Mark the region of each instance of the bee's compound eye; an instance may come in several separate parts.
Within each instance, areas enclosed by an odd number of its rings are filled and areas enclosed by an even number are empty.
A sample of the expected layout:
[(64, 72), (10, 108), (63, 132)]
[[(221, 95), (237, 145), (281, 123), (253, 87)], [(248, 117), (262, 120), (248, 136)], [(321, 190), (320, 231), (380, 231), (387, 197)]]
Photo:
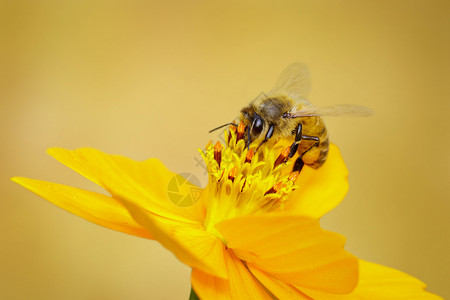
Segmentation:
[(263, 119), (258, 115), (254, 114), (256, 115), (252, 125), (251, 132), (251, 133), (253, 136), (257, 136), (260, 135), (263, 129), (264, 123)]

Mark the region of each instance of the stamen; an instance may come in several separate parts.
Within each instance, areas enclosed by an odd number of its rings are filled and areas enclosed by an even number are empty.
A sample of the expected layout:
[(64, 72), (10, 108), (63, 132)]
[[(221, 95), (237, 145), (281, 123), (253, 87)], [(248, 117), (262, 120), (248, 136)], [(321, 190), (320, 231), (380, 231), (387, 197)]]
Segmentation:
[(265, 192), (264, 196), (268, 194), (275, 193), (282, 188), (283, 184), (283, 182), (281, 181), (279, 182), (273, 186), (267, 191)]
[(236, 142), (242, 139), (244, 136), (246, 126), (241, 122), (238, 127), (237, 130)]
[(222, 151), (223, 147), (221, 143), (219, 141), (215, 144), (214, 149), (214, 158), (220, 167), (222, 156)]
[(253, 148), (249, 150), (246, 155), (245, 163), (250, 163), (254, 155), (254, 150)]
[(218, 177), (217, 182), (220, 182), (222, 179), (225, 171), (223, 170), (222, 169), (220, 177)]
[(299, 176), (299, 171), (292, 171), (292, 165), (286, 163), (289, 159), (290, 147), (282, 148), (278, 144), (263, 144), (258, 151), (256, 144), (246, 137), (249, 128), (241, 122), (237, 127), (230, 127), (225, 133), (225, 144), (218, 142), (214, 144), (209, 143), (204, 152), (200, 149), (200, 153), (207, 164), (207, 168), (210, 179), (208, 187), (208, 198), (205, 202), (208, 208), (204, 224), (206, 229), (219, 235), (215, 229), (215, 223), (233, 216), (241, 216), (256, 213), (283, 210), (287, 201), (291, 201), (288, 195), (297, 188), (295, 182)]
[(243, 192), (245, 187), (246, 187), (247, 181), (247, 179), (245, 178), (241, 188), (240, 190), (241, 194)]
[(237, 135), (236, 134), (237, 127), (235, 126), (231, 126), (230, 125), (229, 130), (227, 137), (227, 145), (229, 146), (231, 139), (233, 135)]
[(237, 166), (233, 167), (230, 171), (228, 175), (228, 179), (230, 179), (233, 183), (237, 173), (237, 167), (235, 167)]
[(237, 126), (233, 125), (229, 127), (230, 135), (232, 133), (236, 133), (236, 130)]
[(281, 164), (282, 163), (286, 162), (289, 156), (290, 150), (290, 146), (286, 148), (282, 150), (282, 151), (276, 160), (274, 164), (274, 168)]
[(299, 173), (300, 172), (296, 171), (291, 173), (290, 174), (288, 178), (288, 181), (292, 181), (294, 184), (299, 174)]

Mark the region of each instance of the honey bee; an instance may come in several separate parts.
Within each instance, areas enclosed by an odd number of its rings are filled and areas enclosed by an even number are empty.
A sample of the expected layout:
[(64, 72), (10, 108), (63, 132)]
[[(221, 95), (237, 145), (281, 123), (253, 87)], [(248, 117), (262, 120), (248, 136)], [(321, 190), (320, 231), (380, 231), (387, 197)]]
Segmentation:
[[(252, 143), (258, 143), (257, 150), (263, 144), (269, 141), (277, 141), (281, 139), (287, 139), (291, 144), (288, 159), (299, 153), (293, 167), (293, 171), (300, 171), (305, 164), (314, 168), (319, 168), (326, 161), (329, 148), (329, 141), (327, 129), (321, 116), (370, 116), (373, 112), (368, 107), (347, 104), (322, 107), (313, 106), (306, 98), (311, 88), (309, 69), (304, 65), (297, 62), (288, 66), (280, 75), (271, 91), (266, 94), (262, 93), (252, 102), (241, 110), (240, 121), (246, 126), (244, 138), (248, 147)], [(228, 123), (232, 125), (237, 126), (233, 123)]]

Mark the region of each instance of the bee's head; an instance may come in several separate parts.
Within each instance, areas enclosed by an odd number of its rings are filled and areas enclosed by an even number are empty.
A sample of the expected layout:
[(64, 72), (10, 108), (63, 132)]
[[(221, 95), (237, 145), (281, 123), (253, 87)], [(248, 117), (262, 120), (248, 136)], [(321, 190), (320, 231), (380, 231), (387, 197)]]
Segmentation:
[(265, 124), (265, 122), (263, 118), (258, 114), (257, 114), (252, 106), (244, 107), (241, 111), (241, 120), (246, 126), (246, 130), (247, 132), (246, 137), (248, 143), (250, 144), (251, 142), (256, 140), (260, 138), (264, 130)]

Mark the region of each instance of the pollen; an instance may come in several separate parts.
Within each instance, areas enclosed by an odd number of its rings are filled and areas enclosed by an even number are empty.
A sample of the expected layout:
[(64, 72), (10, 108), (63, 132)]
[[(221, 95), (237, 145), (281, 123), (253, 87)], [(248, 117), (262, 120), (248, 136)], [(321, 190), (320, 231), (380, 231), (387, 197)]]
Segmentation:
[(236, 141), (242, 140), (243, 139), (246, 127), (242, 122), (238, 125), (237, 132)]
[(237, 166), (233, 167), (230, 171), (228, 175), (228, 179), (230, 179), (233, 183), (237, 173), (237, 167), (235, 167)]
[(204, 225), (206, 229), (217, 234), (215, 230), (215, 224), (219, 221), (234, 217), (283, 210), (285, 202), (290, 200), (289, 194), (296, 188), (295, 184), (300, 172), (292, 172), (294, 158), (289, 158), (290, 147), (286, 147), (286, 143), (275, 141), (266, 143), (259, 148), (256, 142), (246, 145), (245, 131), (247, 127), (241, 122), (237, 128), (233, 127), (225, 131), (224, 144), (219, 142), (215, 144), (211, 142), (207, 144), (205, 150), (199, 150), (206, 164), (209, 178), (205, 202), (207, 214)]
[(219, 141), (215, 144), (214, 149), (214, 158), (220, 167), (222, 155), (222, 151), (223, 147), (221, 143)]
[(247, 152), (245, 160), (245, 163), (250, 163), (254, 155), (254, 148), (253, 148), (248, 151)]
[(283, 185), (283, 182), (279, 182), (273, 186), (267, 191), (266, 192), (264, 195), (271, 194), (271, 193), (275, 193), (279, 190), (280, 190)]
[(289, 156), (290, 152), (290, 147), (286, 147), (288, 148), (283, 149), (280, 154), (277, 158), (274, 164), (274, 168), (281, 164), (282, 163), (286, 162)]
[(296, 180), (299, 174), (299, 172), (297, 171), (295, 172), (293, 172), (289, 175), (288, 180), (295, 183)]

